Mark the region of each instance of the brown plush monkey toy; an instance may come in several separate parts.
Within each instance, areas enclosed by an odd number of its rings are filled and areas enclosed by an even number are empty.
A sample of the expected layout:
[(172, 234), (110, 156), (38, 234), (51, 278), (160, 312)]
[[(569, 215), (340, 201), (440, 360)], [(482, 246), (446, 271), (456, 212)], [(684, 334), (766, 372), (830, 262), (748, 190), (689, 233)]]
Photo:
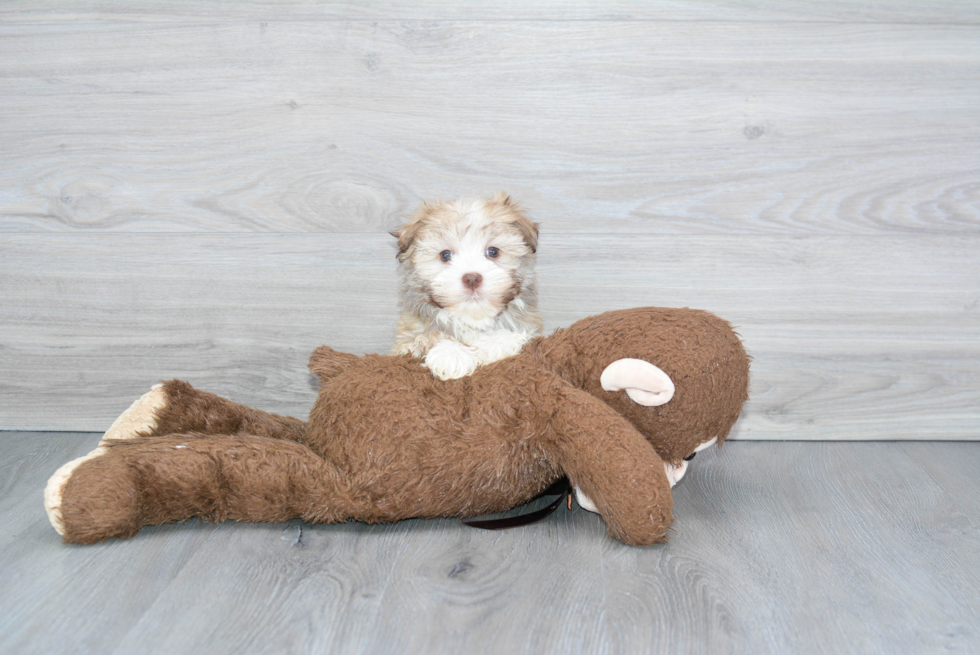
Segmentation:
[(672, 519), (671, 485), (685, 472), (685, 457), (729, 434), (747, 397), (749, 359), (730, 324), (709, 313), (688, 309), (641, 308), (603, 313), (529, 342), (519, 355), (482, 367), (469, 377), (441, 382), (410, 356), (368, 355), (361, 357), (320, 347), (311, 355), (310, 368), (320, 379), (320, 392), (307, 422), (245, 407), (175, 380), (156, 385), (117, 419), (94, 451), (61, 467), (49, 480), (44, 496), (49, 520), (66, 542), (88, 543), (135, 535), (141, 527), (198, 517), (211, 521), (283, 521), (295, 517), (314, 522), (388, 522), (415, 517), (467, 517), (509, 509), (532, 499), (563, 475), (568, 476), (583, 507), (601, 513), (612, 537), (637, 545), (664, 541)]

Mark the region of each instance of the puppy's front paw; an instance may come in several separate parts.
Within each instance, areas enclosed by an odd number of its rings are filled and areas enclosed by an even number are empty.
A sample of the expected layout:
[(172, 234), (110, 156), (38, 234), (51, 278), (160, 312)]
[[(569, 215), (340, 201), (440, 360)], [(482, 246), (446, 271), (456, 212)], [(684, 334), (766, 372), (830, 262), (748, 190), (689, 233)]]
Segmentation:
[(471, 374), (475, 371), (479, 364), (475, 349), (453, 340), (443, 339), (430, 349), (426, 356), (424, 364), (438, 379), (445, 380), (461, 378)]
[(477, 351), (480, 364), (486, 364), (518, 354), (530, 337), (529, 333), (524, 331), (499, 331), (483, 335), (472, 343)]
[(441, 340), (446, 339), (442, 333), (430, 330), (413, 337), (410, 335), (399, 335), (396, 339), (396, 344), (391, 354), (409, 354), (414, 357), (419, 358), (424, 358), (425, 354)]

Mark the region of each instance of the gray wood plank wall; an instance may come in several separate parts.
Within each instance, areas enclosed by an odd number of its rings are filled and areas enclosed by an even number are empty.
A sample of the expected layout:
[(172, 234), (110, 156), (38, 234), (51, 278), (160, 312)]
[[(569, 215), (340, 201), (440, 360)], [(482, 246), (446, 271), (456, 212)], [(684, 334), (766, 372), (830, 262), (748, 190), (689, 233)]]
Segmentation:
[(549, 330), (596, 312), (641, 305), (693, 306), (714, 311), (736, 324), (754, 358), (752, 399), (734, 437), (757, 439), (978, 439), (980, 431), (980, 4), (973, 2), (554, 2), (531, 3), (107, 2), (66, 1), (0, 4), (0, 430), (100, 430), (156, 379), (176, 377), (263, 409), (305, 417), (315, 391), (304, 360), (320, 342), (354, 352), (387, 351), (398, 312), (393, 241), (388, 234), (420, 200), (509, 190), (543, 226), (539, 268), (542, 307)]

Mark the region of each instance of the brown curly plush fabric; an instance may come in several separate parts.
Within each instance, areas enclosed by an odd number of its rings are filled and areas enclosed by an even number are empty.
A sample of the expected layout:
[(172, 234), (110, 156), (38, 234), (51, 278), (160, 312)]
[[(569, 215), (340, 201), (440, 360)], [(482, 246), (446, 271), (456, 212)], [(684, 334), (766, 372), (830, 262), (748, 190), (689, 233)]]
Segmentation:
[[(702, 442), (727, 436), (747, 397), (748, 357), (730, 324), (706, 312), (684, 309), (645, 308), (604, 313), (530, 342), (519, 355), (480, 368), (470, 377), (440, 382), (409, 356), (370, 355), (359, 357), (321, 346), (311, 356), (310, 369), (321, 378), (320, 392), (307, 423), (239, 405), (176, 380), (165, 383), (159, 392), (166, 401), (155, 409), (151, 428), (106, 444), (69, 470), (55, 506), (65, 540), (82, 543), (133, 535), (143, 526), (200, 517), (207, 520), (280, 521), (295, 517), (311, 521), (393, 521), (413, 517), (471, 516), (508, 509), (533, 498), (564, 474), (596, 504), (612, 536), (632, 545), (663, 541), (672, 520), (672, 497), (663, 462), (678, 464)], [(667, 405), (648, 407), (633, 402), (624, 391), (603, 391), (598, 380), (608, 364), (623, 358), (645, 359), (670, 375), (677, 389)]]

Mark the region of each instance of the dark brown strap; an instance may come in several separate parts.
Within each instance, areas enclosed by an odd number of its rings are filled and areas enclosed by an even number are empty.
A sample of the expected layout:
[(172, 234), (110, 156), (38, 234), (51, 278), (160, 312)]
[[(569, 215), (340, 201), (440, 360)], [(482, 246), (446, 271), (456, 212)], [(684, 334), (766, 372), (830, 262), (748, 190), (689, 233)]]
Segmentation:
[(545, 518), (555, 511), (570, 495), (570, 487), (568, 479), (564, 477), (554, 483), (537, 497), (558, 494), (558, 498), (548, 506), (530, 513), (507, 518), (495, 519), (471, 519), (463, 520), (463, 523), (471, 527), (489, 530), (497, 530), (528, 525), (539, 521)]

